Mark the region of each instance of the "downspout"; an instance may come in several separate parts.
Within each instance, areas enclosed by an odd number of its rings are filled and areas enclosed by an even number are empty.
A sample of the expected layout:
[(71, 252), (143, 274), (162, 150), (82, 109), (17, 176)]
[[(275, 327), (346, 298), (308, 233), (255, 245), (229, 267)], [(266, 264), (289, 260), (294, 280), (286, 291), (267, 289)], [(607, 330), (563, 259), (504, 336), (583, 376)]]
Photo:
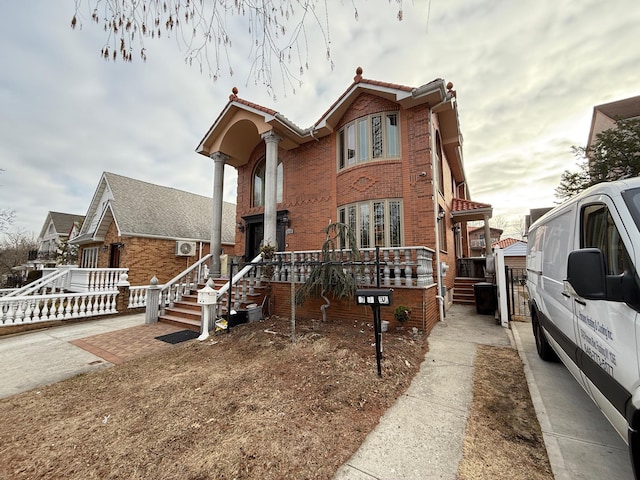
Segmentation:
[(440, 264), (440, 253), (439, 230), (440, 228), (438, 215), (439, 211), (439, 207), (437, 199), (438, 194), (435, 179), (436, 170), (435, 159), (435, 133), (433, 125), (433, 110), (438, 107), (448, 102), (451, 99), (448, 97), (437, 104), (429, 107), (430, 152), (431, 156), (431, 178), (435, 232), (436, 267), (437, 289), (437, 298), (439, 305), (439, 313), (440, 321), (443, 321), (445, 317), (444, 306), (444, 299), (442, 289), (442, 274)]

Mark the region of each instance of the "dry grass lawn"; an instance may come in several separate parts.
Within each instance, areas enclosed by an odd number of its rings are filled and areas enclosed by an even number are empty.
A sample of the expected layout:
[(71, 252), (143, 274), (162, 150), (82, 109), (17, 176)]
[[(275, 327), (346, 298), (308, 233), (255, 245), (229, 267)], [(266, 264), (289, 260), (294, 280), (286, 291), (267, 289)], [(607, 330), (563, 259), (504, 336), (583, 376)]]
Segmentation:
[[(136, 359), (111, 368), (82, 375), (60, 383), (0, 400), (0, 479), (331, 479), (339, 467), (354, 453), (388, 407), (407, 389), (427, 350), (427, 338), (404, 331), (384, 334), (383, 379), (377, 377), (373, 331), (370, 323), (298, 322), (298, 343), (292, 344), (288, 337), (289, 320), (273, 319), (245, 325), (204, 342), (189, 342), (164, 353)], [(460, 478), (514, 478), (512, 468), (525, 469), (521, 478), (552, 478), (532, 474), (549, 468), (534, 412), (516, 392), (528, 393), (517, 354), (506, 348), (504, 362), (512, 369), (499, 374), (490, 369), (495, 362), (479, 363), (476, 372), (487, 370), (489, 376), (475, 379), (473, 411), (469, 422)], [(515, 456), (531, 459), (525, 463), (507, 464)], [(481, 450), (481, 460), (472, 455)]]

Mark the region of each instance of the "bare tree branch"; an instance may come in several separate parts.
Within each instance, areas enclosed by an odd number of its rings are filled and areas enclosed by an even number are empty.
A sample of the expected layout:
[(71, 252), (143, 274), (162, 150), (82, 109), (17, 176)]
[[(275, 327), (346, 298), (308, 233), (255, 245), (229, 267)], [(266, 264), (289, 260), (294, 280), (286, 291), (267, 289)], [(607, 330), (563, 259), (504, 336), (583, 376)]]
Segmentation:
[[(160, 38), (164, 35), (175, 36), (179, 46), (184, 49), (184, 61), (190, 65), (194, 63), (214, 81), (224, 74), (234, 75), (230, 52), (233, 46), (232, 35), (243, 22), (248, 32), (250, 66), (249, 79), (264, 86), (274, 96), (274, 67), (277, 71), (282, 83), (295, 91), (295, 84), (301, 83), (300, 78), (309, 67), (309, 58), (321, 58), (315, 53), (311, 56), (311, 50), (321, 50), (329, 65), (333, 68), (331, 49), (329, 0), (85, 0), (75, 0), (75, 11), (71, 21), (71, 28), (82, 28), (84, 21), (102, 26), (107, 37), (100, 53), (106, 60), (131, 62), (139, 56), (145, 62), (149, 53), (145, 41)], [(323, 41), (323, 46), (311, 45), (309, 34), (311, 29), (319, 31)], [(397, 5), (397, 20), (402, 20), (404, 14), (402, 0), (387, 0)], [(352, 0), (351, 5), (356, 22), (358, 18), (357, 0)]]

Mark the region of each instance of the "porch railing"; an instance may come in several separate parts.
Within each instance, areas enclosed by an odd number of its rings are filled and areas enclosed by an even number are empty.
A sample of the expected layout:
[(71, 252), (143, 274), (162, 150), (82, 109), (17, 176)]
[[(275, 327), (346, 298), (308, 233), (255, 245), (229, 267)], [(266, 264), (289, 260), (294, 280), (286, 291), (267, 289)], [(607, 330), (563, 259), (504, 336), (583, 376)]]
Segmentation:
[(62, 266), (55, 269), (43, 269), (43, 277), (50, 271), (69, 271), (68, 275), (64, 278), (64, 282), (60, 282), (55, 286), (59, 290), (63, 290), (71, 292), (90, 292), (109, 291), (117, 289), (117, 284), (120, 279), (121, 275), (128, 272), (128, 268), (88, 268), (66, 267)]
[(161, 309), (167, 306), (173, 306), (175, 302), (180, 301), (183, 295), (190, 293), (191, 290), (197, 288), (198, 284), (204, 282), (208, 271), (206, 262), (212, 257), (210, 253), (196, 262), (187, 269), (176, 276), (163, 285), (160, 290), (160, 298), (159, 300)]
[(470, 258), (459, 258), (456, 262), (456, 276), (466, 278), (485, 278), (485, 273), (486, 257), (472, 257)]
[[(428, 286), (434, 284), (433, 259), (434, 250), (424, 247), (400, 247), (396, 248), (380, 248), (380, 269), (381, 285), (388, 286)], [(312, 269), (321, 261), (321, 251), (312, 251), (288, 252), (277, 252), (274, 267), (274, 281), (285, 281), (290, 282), (292, 275), (295, 283), (304, 283), (311, 273)], [(355, 276), (357, 285), (375, 285), (377, 280), (375, 248), (360, 249), (361, 257), (359, 262), (355, 262), (350, 251), (337, 252), (339, 261), (343, 262), (344, 268)]]
[(33, 295), (14, 297), (0, 297), (0, 326), (34, 323), (55, 320), (61, 320), (117, 313), (116, 306), (116, 298), (118, 294), (118, 289), (113, 291), (101, 292), (66, 293), (41, 295)]
[(68, 271), (66, 270), (62, 270), (50, 269), (48, 272), (44, 273), (42, 277), (22, 287), (13, 290), (5, 295), (5, 297), (16, 297), (35, 294), (45, 294), (48, 289), (51, 292), (60, 291), (61, 289), (60, 284), (65, 282)]

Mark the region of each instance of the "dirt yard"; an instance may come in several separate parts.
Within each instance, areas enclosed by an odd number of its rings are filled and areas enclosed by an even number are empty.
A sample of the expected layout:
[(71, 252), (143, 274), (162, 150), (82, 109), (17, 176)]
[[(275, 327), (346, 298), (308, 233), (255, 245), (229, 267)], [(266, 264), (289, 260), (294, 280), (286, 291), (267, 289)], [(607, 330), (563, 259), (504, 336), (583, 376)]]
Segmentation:
[[(427, 351), (427, 338), (402, 330), (384, 334), (383, 379), (377, 377), (373, 330), (371, 323), (297, 322), (298, 342), (292, 345), (288, 337), (289, 321), (283, 318), (245, 325), (204, 342), (189, 342), (164, 353), (137, 359), (0, 401), (0, 480), (12, 479), (331, 479), (339, 467), (350, 458), (385, 411), (407, 388)], [(504, 348), (504, 371), (496, 372), (491, 368), (495, 362), (483, 362), (482, 348), (478, 353), (478, 371), (486, 372), (486, 376), (475, 378), (473, 410), (467, 429), (464, 458), (460, 470), (460, 478), (513, 478), (513, 468), (525, 469), (521, 478), (553, 478), (538, 475), (549, 468), (533, 408), (526, 404), (528, 392), (517, 353)]]

